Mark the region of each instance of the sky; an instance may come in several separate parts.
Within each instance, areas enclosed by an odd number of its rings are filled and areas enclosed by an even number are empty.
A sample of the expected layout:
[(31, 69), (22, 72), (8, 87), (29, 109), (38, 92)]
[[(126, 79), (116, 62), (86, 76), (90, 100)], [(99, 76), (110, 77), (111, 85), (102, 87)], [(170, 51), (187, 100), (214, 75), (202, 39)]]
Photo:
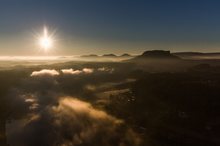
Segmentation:
[[(111, 53), (120, 54), (124, 53), (139, 54), (146, 50), (160, 49), (167, 50), (174, 52), (186, 51), (201, 52), (220, 52), (220, 1), (216, 0), (125, 0), (0, 0), (0, 54), (3, 55), (69, 55), (92, 54), (100, 54)], [(48, 29), (48, 33), (54, 32), (54, 43), (52, 48), (48, 52), (42, 51), (37, 41), (41, 34), (43, 34), (43, 29), (46, 25)]]

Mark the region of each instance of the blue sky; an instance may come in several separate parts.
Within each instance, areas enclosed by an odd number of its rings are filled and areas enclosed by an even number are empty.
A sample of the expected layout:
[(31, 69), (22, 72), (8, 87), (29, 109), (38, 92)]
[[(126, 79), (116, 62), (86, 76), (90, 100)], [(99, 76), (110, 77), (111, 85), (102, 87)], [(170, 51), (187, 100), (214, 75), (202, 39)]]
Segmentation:
[(36, 41), (32, 34), (36, 33), (40, 33), (45, 25), (52, 31), (56, 29), (56, 36), (57, 40), (54, 45), (54, 50), (50, 52), (56, 55), (60, 55), (73, 54), (71, 55), (94, 53), (100, 54), (105, 53), (140, 53), (145, 50), (158, 49), (170, 50), (174, 52), (179, 51), (193, 51), (212, 52), (220, 51), (220, 45), (219, 41), (220, 37), (220, 1), (210, 0), (121, 0), (1, 0), (0, 9), (0, 50), (2, 55), (35, 55), (39, 53), (34, 45)]

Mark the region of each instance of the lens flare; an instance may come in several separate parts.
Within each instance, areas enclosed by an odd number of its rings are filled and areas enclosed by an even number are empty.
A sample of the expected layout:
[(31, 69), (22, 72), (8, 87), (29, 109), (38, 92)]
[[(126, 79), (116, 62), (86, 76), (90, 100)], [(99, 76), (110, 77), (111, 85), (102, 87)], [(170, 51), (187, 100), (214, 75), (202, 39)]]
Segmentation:
[(39, 43), (41, 47), (42, 48), (46, 51), (49, 51), (47, 50), (53, 47), (53, 40), (51, 36), (49, 34), (48, 36), (48, 31), (47, 27), (44, 27), (43, 34), (43, 36), (39, 38)]

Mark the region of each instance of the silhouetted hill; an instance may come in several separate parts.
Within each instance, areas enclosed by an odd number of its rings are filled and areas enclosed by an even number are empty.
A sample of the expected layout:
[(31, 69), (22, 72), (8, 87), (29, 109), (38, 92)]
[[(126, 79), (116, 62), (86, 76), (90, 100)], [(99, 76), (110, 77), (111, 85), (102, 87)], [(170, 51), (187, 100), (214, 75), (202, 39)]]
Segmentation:
[(173, 53), (171, 54), (178, 55), (203, 55), (205, 53), (197, 52), (175, 52), (177, 53)]
[(131, 57), (131, 55), (126, 53), (125, 53), (120, 56), (121, 57)]
[(95, 54), (92, 54), (88, 55), (83, 55), (80, 57), (99, 57), (99, 56)]
[(218, 59), (220, 58), (220, 54), (219, 52), (209, 53), (194, 52), (175, 52), (177, 53), (172, 53), (172, 54), (185, 59)]
[(105, 54), (101, 57), (118, 57), (114, 54)]
[(131, 60), (143, 60), (148, 59), (159, 60), (164, 59), (162, 60), (167, 59), (180, 59), (180, 58), (170, 53), (170, 51), (158, 50), (154, 50), (150, 51), (145, 51), (142, 55), (138, 56)]

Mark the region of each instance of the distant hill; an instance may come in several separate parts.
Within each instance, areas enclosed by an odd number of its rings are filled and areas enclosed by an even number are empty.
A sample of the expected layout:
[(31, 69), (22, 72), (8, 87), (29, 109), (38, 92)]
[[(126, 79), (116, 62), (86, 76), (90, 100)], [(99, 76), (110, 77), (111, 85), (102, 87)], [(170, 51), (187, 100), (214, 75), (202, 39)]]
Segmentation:
[(131, 57), (131, 55), (126, 53), (125, 53), (120, 56), (121, 57)]
[(162, 60), (167, 59), (180, 59), (179, 57), (174, 55), (169, 52), (171, 51), (157, 50), (153, 50), (149, 51), (146, 51), (141, 55), (138, 56), (133, 59), (134, 60), (143, 60), (148, 59), (159, 60), (164, 59)]
[(172, 54), (182, 58), (185, 59), (220, 59), (220, 54), (219, 52), (209, 53), (194, 52), (179, 52), (175, 53), (172, 53)]
[(114, 54), (105, 54), (101, 56), (99, 56), (95, 54), (86, 55), (82, 55), (81, 57), (85, 57), (90, 58), (95, 57), (93, 58), (98, 57), (111, 57), (109, 58), (114, 57), (112, 58), (119, 57), (131, 57), (131, 55), (126, 53), (125, 53), (120, 56), (118, 56)]
[(105, 54), (101, 57), (118, 57), (114, 54)]
[(185, 67), (186, 66), (187, 66), (191, 63), (189, 63), (185, 60), (178, 57), (170, 53), (170, 51), (158, 50), (153, 50), (149, 51), (146, 51), (142, 54), (131, 59), (126, 60), (125, 62), (133, 63), (137, 65), (140, 68), (142, 68), (149, 71), (156, 72), (177, 71), (182, 71)]
[(83, 55), (80, 57), (99, 57), (99, 56), (95, 54), (92, 54), (88, 55)]
[(171, 54), (178, 55), (203, 55), (205, 53), (197, 52), (175, 52), (177, 53), (173, 53)]

